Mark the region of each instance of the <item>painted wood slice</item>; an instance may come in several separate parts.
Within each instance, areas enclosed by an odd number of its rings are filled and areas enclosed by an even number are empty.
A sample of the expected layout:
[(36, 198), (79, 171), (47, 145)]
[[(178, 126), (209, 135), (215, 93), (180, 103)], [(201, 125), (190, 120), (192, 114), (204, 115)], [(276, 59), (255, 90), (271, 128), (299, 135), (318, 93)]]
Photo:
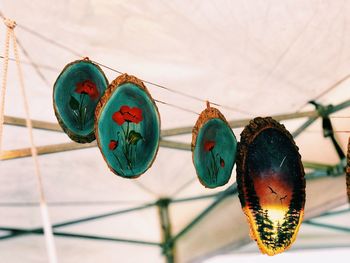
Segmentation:
[(236, 138), (223, 115), (215, 108), (207, 107), (200, 115), (192, 131), (192, 152), (193, 162), (200, 182), (207, 188), (213, 188), (224, 185), (229, 181), (236, 158), (237, 142)]
[(134, 178), (144, 173), (152, 164), (156, 156), (159, 147), (160, 131), (160, 119), (157, 107), (147, 89), (141, 81), (135, 77), (124, 74), (117, 78), (110, 84), (98, 105), (95, 112), (96, 118), (95, 129), (97, 142), (101, 152), (105, 160), (112, 172), (126, 178)]
[(282, 252), (289, 247), (295, 239), (304, 214), (305, 194), (305, 185), (304, 170), (298, 149), (290, 133), (281, 124), (269, 117), (265, 118), (258, 117), (251, 121), (245, 128), (241, 134), (241, 141), (238, 145), (237, 166), (237, 181), (240, 201), (244, 212), (249, 222), (252, 238), (256, 240), (262, 253), (273, 255)]
[(61, 127), (72, 140), (81, 143), (85, 143), (93, 141), (95, 139), (94, 128), (94, 114), (97, 103), (107, 87), (108, 82), (103, 72), (99, 66), (86, 59), (72, 62), (65, 67), (55, 82), (53, 92), (53, 102), (55, 114)]
[(350, 204), (350, 136), (349, 138), (348, 145), (347, 158), (346, 175), (347, 192), (349, 202)]

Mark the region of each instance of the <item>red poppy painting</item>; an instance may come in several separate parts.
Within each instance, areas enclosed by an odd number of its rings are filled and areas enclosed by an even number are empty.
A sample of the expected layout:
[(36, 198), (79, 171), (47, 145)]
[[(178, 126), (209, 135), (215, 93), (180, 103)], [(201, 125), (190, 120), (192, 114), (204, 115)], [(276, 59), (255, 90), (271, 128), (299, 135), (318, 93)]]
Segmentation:
[(85, 127), (86, 122), (88, 114), (88, 110), (89, 102), (88, 100), (96, 100), (98, 99), (100, 95), (98, 89), (96, 85), (93, 81), (89, 80), (86, 80), (82, 82), (78, 82), (74, 91), (75, 93), (80, 94), (78, 99), (77, 100), (74, 94), (72, 94), (69, 103), (69, 105), (78, 124), (78, 129), (83, 130)]
[(55, 114), (59, 124), (65, 133), (74, 141), (80, 143), (88, 143), (95, 140), (94, 121), (95, 110), (100, 98), (104, 93), (108, 85), (108, 81), (101, 68), (87, 58), (75, 61), (66, 65), (58, 77), (54, 84), (53, 93), (53, 103)]
[(160, 118), (157, 107), (154, 101), (142, 81), (133, 76), (124, 74), (119, 76), (111, 83), (99, 102), (95, 112), (96, 121), (95, 132), (99, 148), (108, 166), (111, 170), (115, 174), (125, 178), (135, 178), (144, 173), (152, 164), (158, 151), (160, 134)]
[(142, 116), (142, 111), (140, 108), (136, 107), (131, 108), (128, 106), (125, 105), (121, 106), (120, 110), (114, 113), (112, 118), (118, 125), (122, 125), (125, 122), (131, 122), (137, 124), (142, 121), (143, 117)]
[(89, 80), (85, 80), (85, 81), (77, 83), (76, 86), (75, 92), (79, 94), (85, 94), (89, 96), (91, 100), (92, 99), (95, 100), (99, 98), (99, 93), (98, 89), (96, 85), (93, 81)]
[(208, 166), (207, 164), (207, 171), (212, 183), (217, 183), (217, 176), (219, 172), (221, 166), (221, 168), (224, 168), (225, 167), (225, 163), (223, 159), (220, 155), (219, 153), (215, 153), (215, 141), (210, 141), (210, 140), (204, 142), (204, 151), (209, 153), (210, 155), (211, 160), (209, 164)]
[[(119, 165), (122, 170), (129, 169), (132, 171), (136, 161), (136, 151), (138, 142), (144, 140), (137, 126), (143, 119), (142, 114), (142, 110), (137, 107), (130, 107), (126, 105), (122, 105), (119, 110), (112, 115), (112, 119), (122, 130), (122, 134), (119, 132), (117, 132), (117, 141), (113, 140), (110, 141), (109, 146), (110, 150), (114, 151), (117, 147), (120, 139), (123, 145), (122, 150), (123, 155), (121, 156), (114, 155)], [(126, 167), (123, 167), (122, 163), (121, 158), (125, 159)]]
[(201, 184), (208, 188), (214, 188), (222, 186), (228, 182), (231, 176), (232, 169), (235, 161), (237, 141), (225, 118), (218, 109), (208, 106), (200, 115), (192, 131), (192, 155), (198, 178)]

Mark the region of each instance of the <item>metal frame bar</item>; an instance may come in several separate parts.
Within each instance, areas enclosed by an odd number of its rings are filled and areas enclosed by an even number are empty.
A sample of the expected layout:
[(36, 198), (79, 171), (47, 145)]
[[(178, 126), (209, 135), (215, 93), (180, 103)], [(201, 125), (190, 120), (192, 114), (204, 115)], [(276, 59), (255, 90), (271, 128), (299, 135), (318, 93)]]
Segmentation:
[[(69, 232), (52, 231), (55, 236), (59, 236), (75, 238), (89, 239), (107, 241), (121, 242), (128, 243), (144, 245), (157, 246), (161, 246), (162, 244), (160, 243), (148, 241), (129, 239), (102, 236), (94, 235), (89, 235), (77, 234)], [(12, 232), (10, 234), (6, 235), (0, 236), (0, 240), (4, 240), (15, 237), (20, 236), (33, 234), (37, 235), (41, 235), (44, 233), (42, 228), (28, 229), (14, 228), (10, 228), (2, 227), (0, 230)]]
[(229, 196), (231, 196), (238, 193), (237, 185), (235, 182), (234, 184), (218, 194), (215, 201), (206, 208), (194, 219), (187, 225), (178, 233), (174, 236), (170, 242), (174, 243), (185, 234), (190, 231), (193, 226), (198, 222), (200, 221), (213, 209), (223, 200)]
[[(85, 149), (92, 148), (97, 146), (96, 142), (81, 144), (73, 142), (67, 143), (55, 144), (40, 146), (36, 147), (38, 155), (43, 155), (68, 151)], [(22, 148), (18, 149), (3, 151), (0, 156), (0, 160), (10, 160), (19, 158), (30, 157), (31, 155), (31, 148)], [(190, 144), (160, 139), (160, 146), (162, 147), (187, 151), (191, 150)]]
[[(54, 230), (53, 234), (57, 236), (109, 241), (122, 242), (145, 245), (160, 246), (168, 262), (171, 263), (175, 261), (174, 256), (174, 250), (176, 242), (189, 231), (223, 200), (227, 197), (237, 194), (237, 186), (236, 183), (224, 190), (224, 191), (214, 194), (185, 198), (171, 200), (167, 199), (165, 206), (161, 199), (154, 203), (147, 204), (137, 207), (71, 220), (55, 224), (52, 226)], [(163, 238), (162, 243), (100, 236), (76, 234), (75, 233), (54, 231), (57, 228), (72, 225), (135, 211), (148, 208), (154, 206), (158, 206)], [(168, 210), (171, 203), (178, 203), (199, 200), (208, 198), (216, 198), (213, 202), (199, 214), (178, 233), (173, 237), (171, 233), (171, 224)], [(319, 111), (309, 111), (307, 112), (277, 115), (272, 117), (278, 121), (307, 117), (310, 118), (292, 133), (295, 138), (320, 117)], [(323, 176), (337, 175), (344, 172), (340, 169), (345, 165), (341, 162), (336, 166), (306, 162), (304, 167), (316, 170), (312, 173), (309, 173), (307, 179)], [(97, 146), (96, 143), (84, 144), (68, 143), (42, 146), (38, 147), (38, 154), (44, 154), (88, 148)], [(5, 236), (0, 236), (0, 240), (4, 240), (24, 235), (33, 234), (43, 234), (43, 228), (23, 229), (0, 227), (0, 230), (11, 232)], [(0, 159), (11, 159), (30, 156), (30, 151), (27, 149), (19, 149), (4, 152)], [(62, 132), (58, 124), (38, 121), (33, 121), (33, 127), (39, 129), (51, 131)], [(186, 134), (192, 132), (192, 127), (182, 127), (173, 129), (164, 130), (160, 133), (162, 137)], [(170, 141), (161, 139), (160, 146), (184, 150), (190, 150), (190, 145), (185, 143)], [(309, 220), (303, 222), (315, 226), (330, 228), (331, 229), (350, 232), (350, 228), (343, 227), (319, 223)], [(5, 116), (5, 123), (10, 125), (25, 126), (24, 119)], [(333, 107), (328, 107), (326, 114), (330, 114), (337, 111), (350, 106), (350, 99)], [(244, 126), (249, 123), (250, 119), (242, 119), (244, 120), (230, 121), (229, 123), (232, 128), (238, 128)], [(329, 211), (328, 215), (332, 214)]]
[(169, 242), (172, 238), (171, 221), (170, 215), (169, 212), (169, 205), (171, 201), (171, 200), (166, 198), (162, 198), (157, 201), (158, 209), (162, 238), (162, 252), (166, 259), (167, 263), (173, 263), (175, 262), (174, 253), (174, 248), (173, 243)]
[(331, 224), (327, 224), (316, 222), (312, 220), (307, 220), (303, 222), (303, 223), (318, 227), (326, 228), (334, 230), (346, 232), (350, 232), (350, 228), (349, 227), (345, 227), (333, 225)]
[[(309, 117), (310, 118), (291, 134), (296, 137), (300, 134), (315, 121), (321, 116), (320, 112), (316, 110), (313, 111), (299, 112), (295, 113), (275, 115), (271, 116), (278, 121), (285, 120), (289, 120), (299, 118)], [(172, 136), (191, 133), (193, 127), (184, 127), (162, 130), (161, 133), (160, 146), (168, 148), (184, 150), (190, 150), (191, 146), (187, 143), (164, 140), (163, 137)], [(68, 143), (49, 145), (37, 147), (38, 153), (40, 155), (88, 148), (96, 146), (96, 142), (88, 144), (79, 144), (72, 142)], [(23, 149), (19, 149), (4, 151), (0, 157), (0, 160), (8, 160), (17, 158), (28, 157), (30, 156), (30, 148), (24, 148)], [(52, 131), (62, 131), (58, 124), (48, 122), (33, 120), (33, 128), (42, 129)], [(337, 105), (325, 107), (322, 113), (328, 115), (350, 106), (350, 100), (347, 100)], [(20, 126), (25, 126), (25, 120), (21, 118), (5, 116), (5, 124)], [(249, 123), (250, 119), (241, 119), (243, 120), (229, 121), (230, 128), (237, 128), (242, 127)]]

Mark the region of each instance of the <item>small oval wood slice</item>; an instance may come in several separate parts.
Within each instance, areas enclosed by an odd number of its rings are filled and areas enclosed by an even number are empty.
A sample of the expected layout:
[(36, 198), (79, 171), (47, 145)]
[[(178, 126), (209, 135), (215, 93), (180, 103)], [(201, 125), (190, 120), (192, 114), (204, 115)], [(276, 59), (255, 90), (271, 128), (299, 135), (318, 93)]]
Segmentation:
[(265, 118), (258, 117), (251, 121), (245, 128), (241, 134), (241, 141), (238, 145), (237, 166), (237, 181), (240, 201), (244, 212), (249, 222), (252, 238), (256, 240), (262, 253), (270, 255), (274, 255), (281, 252), (290, 247), (295, 239), (304, 214), (305, 194), (305, 185), (304, 170), (298, 149), (290, 133), (281, 124), (269, 117)]
[(208, 106), (200, 115), (192, 131), (192, 157), (196, 172), (200, 182), (207, 188), (214, 188), (225, 185), (229, 181), (236, 158), (237, 142), (236, 138), (223, 115), (215, 108)]
[(95, 126), (96, 137), (99, 148), (107, 164), (113, 173), (126, 178), (136, 178), (145, 172), (152, 164), (156, 156), (159, 147), (160, 133), (160, 118), (157, 107), (155, 103), (144, 84), (136, 77), (123, 74), (114, 80), (108, 87), (104, 95), (97, 106), (95, 114), (96, 121)]
[(81, 143), (87, 143), (92, 141), (95, 139), (94, 128), (94, 114), (97, 103), (107, 87), (108, 81), (100, 67), (87, 59), (75, 61), (65, 66), (65, 67), (58, 77), (54, 85), (53, 92), (53, 102), (55, 114), (60, 125), (67, 135), (74, 141)]
[(350, 204), (350, 136), (349, 138), (348, 145), (347, 158), (346, 175), (347, 192), (349, 202)]

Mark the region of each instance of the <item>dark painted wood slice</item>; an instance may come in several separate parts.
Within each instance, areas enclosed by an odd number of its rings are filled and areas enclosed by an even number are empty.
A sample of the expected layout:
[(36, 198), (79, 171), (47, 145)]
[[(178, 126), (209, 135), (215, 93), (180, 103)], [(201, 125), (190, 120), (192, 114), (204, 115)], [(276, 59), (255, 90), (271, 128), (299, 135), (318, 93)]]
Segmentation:
[(146, 172), (153, 162), (156, 156), (159, 147), (160, 133), (160, 118), (156, 104), (142, 81), (133, 76), (123, 74), (114, 80), (108, 87), (104, 95), (97, 106), (95, 114), (96, 121), (95, 126), (96, 137), (99, 148), (107, 164), (113, 173), (126, 178), (135, 178)]
[(58, 77), (54, 85), (53, 92), (53, 102), (55, 114), (60, 125), (67, 135), (74, 141), (81, 143), (89, 143), (95, 139), (94, 128), (94, 115), (96, 106), (100, 98), (103, 94), (108, 85), (108, 81), (100, 67), (87, 59), (75, 61), (65, 66), (65, 67)]
[(347, 193), (349, 202), (350, 204), (350, 136), (349, 139), (348, 143), (347, 160), (346, 173), (346, 177)]
[(258, 117), (251, 121), (245, 128), (241, 134), (241, 140), (238, 146), (237, 165), (237, 181), (240, 201), (244, 212), (249, 222), (252, 237), (256, 240), (261, 252), (270, 255), (274, 255), (281, 252), (290, 247), (295, 239), (304, 214), (305, 194), (305, 185), (304, 170), (298, 149), (290, 133), (281, 124), (269, 117), (265, 118)]
[(237, 141), (235, 136), (224, 117), (217, 108), (207, 107), (200, 115), (192, 131), (192, 157), (198, 178), (202, 185), (208, 188), (214, 188), (225, 185), (229, 181), (236, 158), (237, 145)]

